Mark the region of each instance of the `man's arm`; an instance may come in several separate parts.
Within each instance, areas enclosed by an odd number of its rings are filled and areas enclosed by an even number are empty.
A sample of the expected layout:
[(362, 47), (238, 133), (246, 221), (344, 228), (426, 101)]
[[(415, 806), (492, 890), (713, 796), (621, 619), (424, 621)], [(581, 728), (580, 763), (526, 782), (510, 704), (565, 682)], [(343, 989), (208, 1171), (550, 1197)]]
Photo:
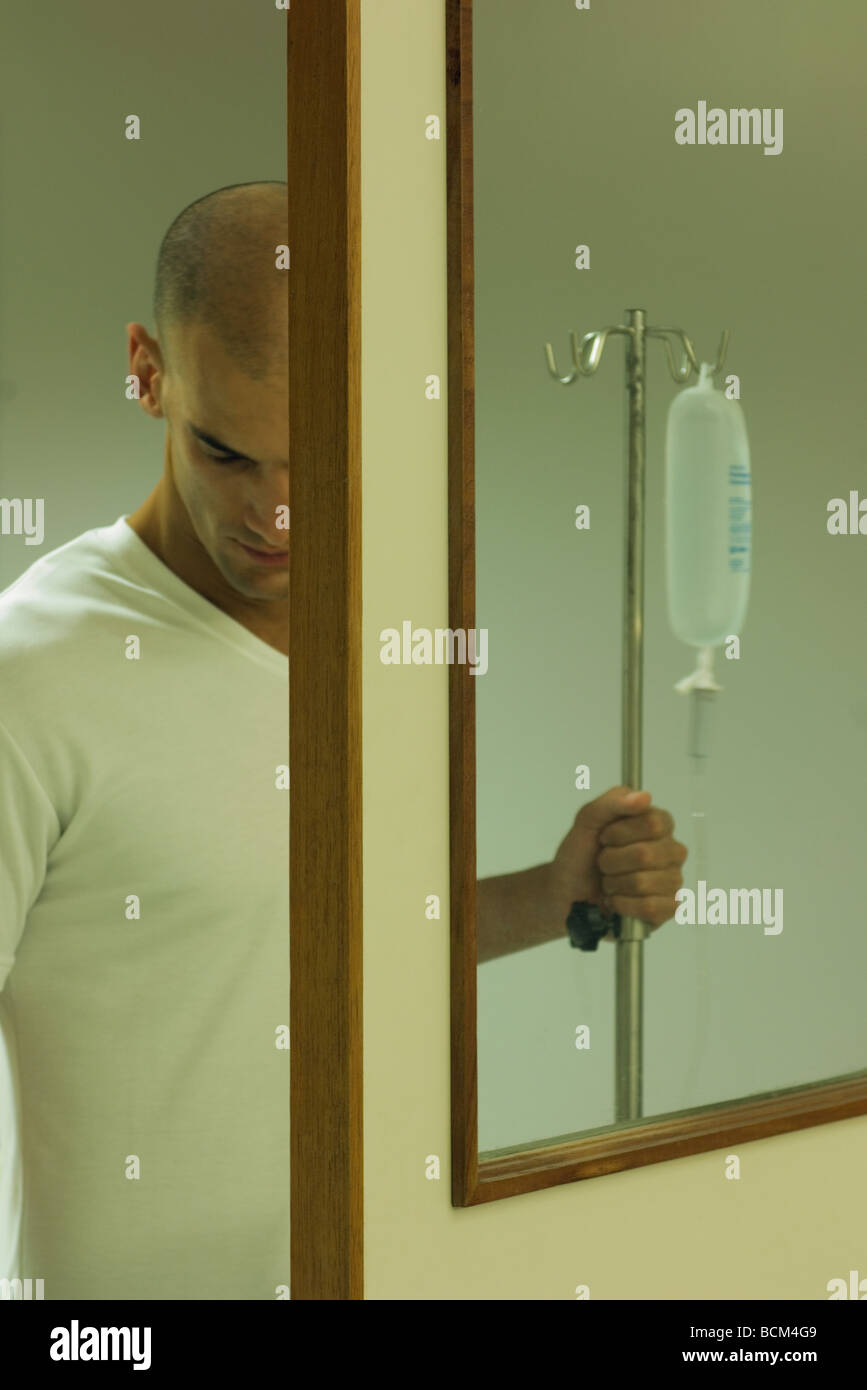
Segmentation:
[(649, 791), (632, 792), (628, 786), (617, 786), (582, 807), (551, 861), (525, 870), (477, 881), (478, 963), (555, 940), (567, 941), (566, 921), (572, 902), (590, 902), (623, 915), (633, 915), (655, 928), (676, 914), (677, 893), (683, 884), (681, 868), (688, 854), (685, 846), (673, 838), (674, 820), (670, 813), (652, 805)]
[(566, 920), (571, 902), (563, 905), (561, 897), (554, 894), (551, 862), (513, 873), (477, 880), (478, 963), (559, 939), (567, 943)]
[(57, 815), (21, 748), (0, 720), (0, 992), (11, 970), (30, 909), (40, 892), (45, 878), (48, 853), (61, 834)]

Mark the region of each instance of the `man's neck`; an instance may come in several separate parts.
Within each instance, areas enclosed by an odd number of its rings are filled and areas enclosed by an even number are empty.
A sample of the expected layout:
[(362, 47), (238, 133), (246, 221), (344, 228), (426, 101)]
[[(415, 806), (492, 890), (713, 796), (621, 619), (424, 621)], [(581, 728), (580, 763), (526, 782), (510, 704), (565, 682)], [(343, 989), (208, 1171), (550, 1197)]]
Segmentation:
[(185, 512), (172, 524), (165, 506), (164, 477), (145, 502), (127, 518), (127, 523), (160, 560), (185, 583), (255, 635), (284, 655), (289, 655), (288, 622), (288, 599), (277, 599), (265, 606), (246, 599), (230, 586), (212, 561), (192, 529)]

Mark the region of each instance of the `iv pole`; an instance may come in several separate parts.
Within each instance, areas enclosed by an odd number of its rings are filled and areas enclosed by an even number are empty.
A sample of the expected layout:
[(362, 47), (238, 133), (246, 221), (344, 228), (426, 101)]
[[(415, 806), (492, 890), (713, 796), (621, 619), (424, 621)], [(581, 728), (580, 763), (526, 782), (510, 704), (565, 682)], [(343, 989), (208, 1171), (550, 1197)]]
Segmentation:
[[(690, 338), (679, 328), (647, 328), (645, 309), (626, 310), (627, 323), (584, 334), (579, 351), (576, 332), (570, 330), (573, 369), (567, 377), (558, 374), (551, 343), (546, 343), (547, 370), (564, 387), (580, 376), (591, 376), (599, 366), (608, 335), (627, 334), (626, 373), (628, 408), (626, 571), (622, 657), (622, 783), (641, 790), (642, 770), (645, 454), (645, 340), (649, 337), (663, 338), (671, 375), (678, 384), (687, 380), (692, 370), (701, 371)], [(650, 928), (636, 917), (621, 917), (616, 946), (616, 997), (615, 1122), (640, 1118), (642, 1111), (643, 1067), (643, 943)], [(712, 375), (717, 374), (725, 362), (729, 332), (723, 329)], [(668, 335), (679, 337), (685, 351), (684, 361), (676, 367)]]

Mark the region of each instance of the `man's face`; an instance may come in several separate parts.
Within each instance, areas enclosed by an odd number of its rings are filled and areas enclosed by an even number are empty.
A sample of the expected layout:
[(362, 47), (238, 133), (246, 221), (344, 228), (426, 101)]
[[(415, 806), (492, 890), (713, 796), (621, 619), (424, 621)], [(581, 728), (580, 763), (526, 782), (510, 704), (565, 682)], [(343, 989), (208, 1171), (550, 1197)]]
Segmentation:
[[(173, 479), (199, 541), (228, 584), (246, 598), (262, 600), (286, 598), (289, 582), (287, 517), (289, 480), (288, 364), (280, 361), (268, 380), (260, 383), (249, 378), (231, 361), (213, 334), (196, 323), (178, 330), (172, 343), (171, 371), (161, 377), (160, 406), (168, 425), (169, 462)], [(257, 556), (243, 547), (273, 554), (272, 561)]]

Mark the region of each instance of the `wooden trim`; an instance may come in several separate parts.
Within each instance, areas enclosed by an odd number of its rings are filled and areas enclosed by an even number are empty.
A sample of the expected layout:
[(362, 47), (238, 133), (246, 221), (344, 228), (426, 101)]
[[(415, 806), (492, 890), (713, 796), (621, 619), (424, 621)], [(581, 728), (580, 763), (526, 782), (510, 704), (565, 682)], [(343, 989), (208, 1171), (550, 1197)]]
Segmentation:
[[(467, 665), (453, 664), (449, 668), (451, 863), (451, 992), (452, 1204), (466, 1206), (745, 1142), (867, 1114), (867, 1075), (831, 1079), (822, 1083), (657, 1118), (626, 1128), (605, 1130), (501, 1151), (480, 1159), (478, 1151), (475, 725), (475, 683)], [(474, 388), (474, 292), (472, 74), (472, 0), (446, 0), (446, 67), (447, 199), (449, 627), (468, 630), (475, 627)]]
[(360, 0), (294, 0), (288, 14), (288, 183), (291, 263), (289, 381), (291, 543), (290, 548), (290, 737), (291, 1299), (363, 1299), (361, 681), (360, 108)]
[(483, 1202), (693, 1154), (722, 1149), (787, 1132), (858, 1116), (867, 1112), (867, 1075), (860, 1075), (723, 1105), (685, 1111), (624, 1129), (607, 1131), (533, 1148), (515, 1148), (484, 1159), (479, 1166), (479, 1179), (470, 1202)]
[[(471, 55), (472, 7), (468, 0), (447, 0), (446, 34), (447, 306), (449, 612), (449, 627), (475, 628), (473, 149)], [(475, 685), (467, 664), (453, 663), (449, 665), (451, 1037), (452, 1204), (460, 1206), (479, 1200), (477, 1087), (475, 707)]]

